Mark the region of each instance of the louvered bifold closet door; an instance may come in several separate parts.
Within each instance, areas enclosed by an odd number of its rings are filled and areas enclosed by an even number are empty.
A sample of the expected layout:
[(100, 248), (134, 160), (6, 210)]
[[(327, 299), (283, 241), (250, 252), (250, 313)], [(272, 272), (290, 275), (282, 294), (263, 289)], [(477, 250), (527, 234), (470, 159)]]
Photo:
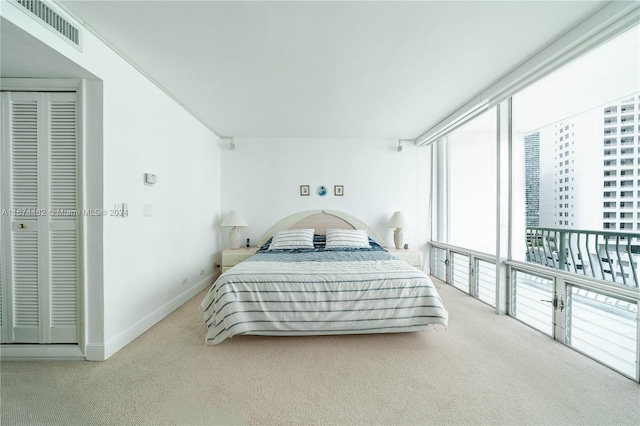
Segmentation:
[(10, 218), (11, 242), (9, 281), (12, 290), (11, 305), (13, 333), (13, 341), (23, 343), (40, 343), (40, 271), (38, 259), (39, 244), (38, 219), (36, 214), (38, 210), (38, 161), (39, 141), (42, 137), (39, 113), (42, 109), (41, 95), (26, 93), (15, 93), (9, 98), (10, 130), (9, 148), (10, 192), (10, 203), (8, 210)]
[(50, 342), (55, 343), (68, 343), (77, 342), (78, 311), (78, 181), (76, 110), (75, 93), (51, 93), (48, 105), (49, 129), (49, 153), (48, 206), (51, 213), (46, 216), (49, 220), (49, 281), (50, 301), (48, 314), (49, 318)]
[(3, 93), (3, 114), (8, 113), (10, 126), (8, 155), (2, 159), (3, 168), (8, 165), (10, 172), (8, 185), (3, 182), (3, 208), (10, 212), (10, 226), (3, 225), (3, 230), (10, 229), (11, 241), (3, 255), (5, 272), (3, 285), (6, 314), (4, 318), (11, 321), (11, 337), (3, 336), (3, 342), (24, 343), (77, 343), (78, 325), (78, 283), (77, 146), (76, 93)]

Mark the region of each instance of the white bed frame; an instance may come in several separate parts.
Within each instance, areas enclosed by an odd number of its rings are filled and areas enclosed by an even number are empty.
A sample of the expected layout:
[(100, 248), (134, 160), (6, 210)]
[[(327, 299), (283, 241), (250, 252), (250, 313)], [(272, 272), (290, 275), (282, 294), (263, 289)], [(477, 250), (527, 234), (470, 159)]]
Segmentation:
[(295, 213), (279, 221), (266, 232), (258, 243), (257, 247), (261, 247), (278, 231), (290, 229), (304, 229), (313, 228), (315, 234), (321, 235), (325, 233), (327, 229), (359, 229), (366, 230), (368, 235), (377, 243), (383, 247), (387, 246), (384, 239), (372, 228), (367, 224), (359, 219), (344, 212), (328, 210), (310, 210), (296, 213)]

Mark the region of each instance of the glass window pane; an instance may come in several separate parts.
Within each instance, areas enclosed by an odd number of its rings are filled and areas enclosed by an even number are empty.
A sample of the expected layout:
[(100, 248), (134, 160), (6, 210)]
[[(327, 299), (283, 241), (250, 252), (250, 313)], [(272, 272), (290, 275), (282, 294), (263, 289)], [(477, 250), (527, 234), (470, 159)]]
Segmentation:
[(446, 282), (446, 250), (436, 247), (432, 247), (431, 251), (432, 255), (431, 264), (431, 274), (442, 281)]
[(575, 286), (571, 286), (568, 290), (567, 319), (567, 344), (631, 377), (636, 379), (637, 323), (637, 316), (638, 308), (637, 303), (630, 302)]
[(496, 283), (496, 264), (477, 259), (476, 264), (476, 274), (478, 298), (484, 302), (492, 306), (495, 306)]
[[(631, 239), (631, 247), (626, 247), (627, 241), (619, 240), (620, 250), (616, 253), (616, 236), (640, 230), (640, 221), (635, 219), (640, 211), (640, 184), (635, 173), (640, 155), (640, 135), (638, 111), (640, 103), (640, 27), (637, 25), (572, 61), (513, 96), (513, 228), (514, 242), (513, 259), (538, 263), (575, 273), (603, 279), (637, 287), (633, 276), (620, 265), (619, 256), (629, 264), (627, 253), (633, 253), (631, 263), (637, 265), (636, 253), (640, 253), (640, 233)], [(543, 230), (553, 241), (539, 234), (533, 239), (532, 234)], [(604, 231), (608, 233), (609, 248), (605, 247)], [(603, 271), (598, 258), (610, 265)], [(560, 231), (581, 231), (570, 235)], [(594, 243), (596, 236), (600, 237), (599, 244)], [(591, 240), (587, 249), (587, 236)]]
[(470, 273), (469, 268), (469, 256), (456, 253), (452, 252), (452, 285), (457, 288), (465, 292), (465, 293), (469, 293), (469, 277)]
[(552, 280), (519, 271), (513, 271), (512, 294), (512, 316), (518, 319), (532, 327), (550, 336), (553, 336), (553, 313), (554, 285)]
[(450, 234), (447, 243), (489, 254), (495, 254), (496, 242), (496, 162), (497, 126), (496, 109), (494, 108), (449, 134), (447, 139), (449, 151), (449, 187), (448, 192), (449, 200)]

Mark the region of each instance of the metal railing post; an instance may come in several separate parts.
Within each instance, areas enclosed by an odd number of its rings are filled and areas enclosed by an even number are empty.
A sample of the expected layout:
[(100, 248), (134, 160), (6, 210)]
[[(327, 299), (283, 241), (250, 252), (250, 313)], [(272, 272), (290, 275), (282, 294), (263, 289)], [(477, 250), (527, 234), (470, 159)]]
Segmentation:
[(558, 260), (559, 264), (558, 269), (563, 270), (568, 270), (568, 266), (567, 268), (565, 268), (566, 262), (566, 243), (565, 239), (566, 235), (566, 232), (562, 231), (560, 231), (559, 236), (560, 241), (559, 247), (557, 244), (558, 250)]

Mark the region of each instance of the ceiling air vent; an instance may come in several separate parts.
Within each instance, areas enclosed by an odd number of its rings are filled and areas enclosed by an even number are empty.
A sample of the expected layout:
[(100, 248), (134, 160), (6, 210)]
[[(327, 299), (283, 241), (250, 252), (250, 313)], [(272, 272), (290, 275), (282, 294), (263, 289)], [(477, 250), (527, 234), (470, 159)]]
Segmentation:
[(79, 43), (80, 33), (78, 29), (55, 11), (48, 6), (43, 1), (37, 0), (14, 0), (16, 2), (29, 11), (70, 42), (79, 47)]

